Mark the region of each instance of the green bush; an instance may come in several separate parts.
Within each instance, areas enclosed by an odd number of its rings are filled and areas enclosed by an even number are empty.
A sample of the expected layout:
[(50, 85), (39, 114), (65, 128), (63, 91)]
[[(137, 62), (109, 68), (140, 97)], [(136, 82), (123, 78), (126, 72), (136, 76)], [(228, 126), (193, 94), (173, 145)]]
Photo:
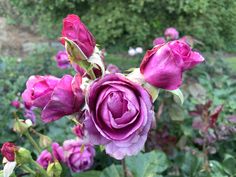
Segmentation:
[(171, 26), (176, 27), (183, 35), (187, 34), (192, 35), (204, 43), (205, 49), (217, 50), (222, 49), (230, 51), (236, 51), (236, 17), (236, 2), (233, 0), (201, 0), (197, 1), (183, 0), (175, 1), (177, 0), (127, 0), (112, 1), (92, 0), (74, 0), (70, 1), (58, 0), (51, 1), (47, 0), (8, 0), (13, 10), (6, 12), (11, 18), (18, 22), (30, 25), (33, 29), (50, 38), (55, 38), (60, 36), (61, 26), (61, 21), (67, 14), (72, 13), (78, 14), (96, 37), (98, 43), (106, 47), (116, 45), (121, 42), (126, 47), (134, 45), (142, 45), (146, 47), (150, 47), (154, 38), (163, 35), (164, 28)]

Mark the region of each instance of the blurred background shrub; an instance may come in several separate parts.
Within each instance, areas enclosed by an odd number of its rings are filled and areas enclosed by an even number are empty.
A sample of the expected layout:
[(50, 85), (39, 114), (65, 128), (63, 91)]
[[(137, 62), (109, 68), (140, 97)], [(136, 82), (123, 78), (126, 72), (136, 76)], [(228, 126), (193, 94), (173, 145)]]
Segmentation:
[(148, 47), (152, 44), (152, 41), (155, 37), (162, 36), (164, 29), (170, 26), (176, 27), (181, 33), (181, 35), (187, 34), (195, 37), (205, 44), (201, 49), (210, 50), (217, 50), (222, 49), (230, 52), (236, 50), (236, 0), (200, 0), (196, 1), (190, 0), (127, 0), (112, 1), (92, 0), (73, 0), (69, 1), (59, 0), (7, 0), (1, 2), (0, 14), (6, 15), (11, 23), (18, 23), (30, 26), (33, 30), (38, 32), (49, 38), (53, 39), (60, 37), (61, 25), (61, 21), (67, 14), (74, 13), (79, 15), (95, 36), (98, 43), (105, 47), (113, 46), (122, 43), (122, 46), (127, 48), (128, 46), (137, 45)]

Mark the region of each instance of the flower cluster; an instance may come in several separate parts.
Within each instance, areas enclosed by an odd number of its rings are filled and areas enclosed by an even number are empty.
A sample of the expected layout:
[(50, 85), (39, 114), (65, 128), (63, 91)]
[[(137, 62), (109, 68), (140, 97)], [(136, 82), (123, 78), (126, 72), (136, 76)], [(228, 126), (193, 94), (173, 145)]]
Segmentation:
[[(140, 67), (130, 71), (132, 73), (124, 74), (114, 65), (105, 66), (104, 61), (104, 52), (99, 50), (96, 44), (95, 39), (89, 30), (82, 22), (78, 16), (72, 14), (67, 16), (63, 21), (61, 42), (64, 46), (66, 50), (57, 54), (56, 58), (59, 67), (66, 68), (71, 65), (76, 71), (75, 76), (65, 75), (61, 78), (48, 75), (44, 76), (31, 76), (26, 83), (26, 88), (22, 95), (24, 103), (28, 110), (38, 108), (42, 110), (41, 114), (41, 118), (44, 123), (52, 122), (69, 115), (74, 116), (79, 123), (73, 130), (78, 139), (65, 141), (62, 147), (56, 143), (52, 143), (52, 153), (46, 150), (42, 151), (37, 160), (37, 161), (43, 168), (47, 168), (55, 159), (67, 165), (72, 171), (77, 172), (88, 169), (92, 165), (95, 152), (93, 145), (103, 145), (107, 154), (119, 160), (136, 154), (143, 149), (154, 118), (153, 103), (156, 98), (155, 94), (159, 89), (174, 90), (179, 88), (182, 83), (182, 75), (184, 71), (191, 69), (205, 60), (198, 52), (193, 51), (186, 42), (178, 40), (173, 40), (178, 38), (178, 32), (173, 29), (169, 29), (164, 34), (174, 41), (157, 40), (153, 49), (147, 51), (140, 65)], [(140, 49), (136, 52), (142, 53)]]

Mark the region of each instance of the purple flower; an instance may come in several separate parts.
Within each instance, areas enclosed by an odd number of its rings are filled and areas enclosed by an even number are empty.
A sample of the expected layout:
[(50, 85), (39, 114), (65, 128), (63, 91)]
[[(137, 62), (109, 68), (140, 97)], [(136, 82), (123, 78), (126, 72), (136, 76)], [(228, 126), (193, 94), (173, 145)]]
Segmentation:
[(64, 75), (61, 79), (51, 76), (31, 76), (26, 84), (27, 87), (25, 91), (23, 92), (22, 97), (27, 108), (31, 108), (32, 106), (37, 107), (42, 109), (41, 117), (44, 122), (48, 123), (56, 120), (66, 115), (70, 115), (79, 111), (84, 102), (84, 96), (82, 91), (80, 87), (82, 80), (81, 76), (78, 74), (73, 77), (69, 75)]
[(175, 28), (171, 27), (170, 27), (166, 29), (164, 33), (164, 34), (167, 39), (174, 40), (179, 38), (179, 33)]
[(163, 44), (167, 41), (162, 37), (157, 37), (159, 38), (155, 38), (153, 42), (153, 46), (159, 45), (162, 44)]
[(204, 59), (198, 52), (192, 51), (190, 47), (185, 43), (175, 40), (177, 41), (172, 41), (165, 44), (156, 46), (151, 50), (147, 51), (140, 66), (140, 70), (144, 77), (145, 81), (156, 87), (165, 89), (169, 90), (173, 90), (179, 88), (182, 83), (182, 73), (185, 71), (194, 67), (198, 64), (204, 61)]
[(56, 159), (60, 162), (65, 162), (64, 155), (63, 147), (61, 147), (58, 143), (54, 142), (53, 144), (52, 142), (52, 153), (55, 159)]
[(53, 161), (52, 158), (52, 157), (51, 153), (46, 150), (45, 150), (43, 151), (42, 151), (40, 155), (38, 157), (36, 161), (37, 161), (37, 163), (45, 169), (47, 169), (48, 165)]
[(29, 109), (25, 108), (24, 111), (24, 116), (26, 119), (30, 119), (34, 125), (36, 122), (36, 118), (35, 114), (33, 110), (33, 107)]
[(11, 102), (11, 106), (15, 107), (17, 109), (21, 108), (20, 107), (20, 102), (18, 100), (14, 100)]
[(114, 74), (115, 73), (120, 73), (121, 72), (119, 68), (115, 65), (111, 64), (110, 63), (107, 67), (107, 69), (110, 73)]
[(66, 52), (67, 51), (58, 51), (57, 55), (55, 57), (56, 63), (57, 61), (57, 66), (62, 69), (65, 69), (70, 67), (71, 66), (70, 63), (68, 56)]
[(78, 140), (68, 140), (64, 142), (63, 146), (65, 154), (65, 159), (66, 163), (70, 169), (74, 172), (80, 172), (88, 169), (93, 165), (93, 161), (95, 154), (95, 150), (93, 146), (89, 144), (83, 144), (83, 142)]
[(153, 113), (152, 101), (148, 92), (141, 86), (129, 80), (120, 74), (109, 74), (98, 80), (96, 80), (89, 88), (87, 100), (89, 109), (84, 122), (91, 143), (98, 145), (103, 144), (107, 153), (117, 159), (122, 159), (126, 156), (136, 155), (143, 148), (147, 138), (147, 134), (151, 126), (154, 114)]
[(83, 124), (79, 124), (75, 126), (74, 125), (73, 129), (72, 129), (74, 134), (78, 137), (82, 139), (84, 136), (84, 125)]

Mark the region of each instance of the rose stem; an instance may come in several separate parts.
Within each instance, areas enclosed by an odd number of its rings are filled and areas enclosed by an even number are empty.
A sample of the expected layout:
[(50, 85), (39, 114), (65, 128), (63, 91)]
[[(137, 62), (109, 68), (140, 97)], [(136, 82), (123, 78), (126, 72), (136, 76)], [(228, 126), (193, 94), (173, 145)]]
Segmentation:
[(30, 142), (35, 148), (38, 152), (39, 154), (41, 151), (41, 150), (37, 144), (29, 133), (27, 130), (27, 133), (26, 131), (24, 135), (27, 137)]
[(128, 177), (127, 173), (127, 169), (125, 161), (125, 158), (121, 160), (122, 165), (124, 174), (124, 177)]
[(32, 161), (33, 165), (35, 165), (41, 174), (45, 177), (49, 177), (45, 170), (36, 162), (33, 160)]
[(32, 170), (32, 169), (25, 165), (22, 165), (21, 167), (23, 170), (32, 174), (35, 175), (35, 171)]

